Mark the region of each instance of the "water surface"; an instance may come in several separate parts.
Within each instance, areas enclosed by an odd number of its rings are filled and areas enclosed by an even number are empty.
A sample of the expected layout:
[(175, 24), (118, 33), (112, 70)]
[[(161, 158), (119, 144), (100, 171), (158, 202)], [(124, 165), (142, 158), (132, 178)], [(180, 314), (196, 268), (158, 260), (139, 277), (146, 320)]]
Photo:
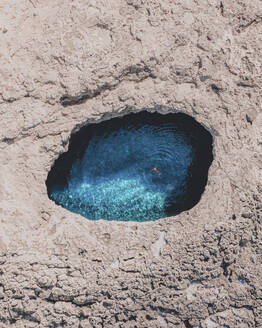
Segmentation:
[[(207, 177), (207, 171), (211, 162), (212, 152), (211, 146), (212, 138), (208, 132), (192, 118), (183, 114), (174, 114), (162, 115), (155, 113), (142, 112), (138, 114), (131, 114), (121, 118), (115, 118), (101, 123), (88, 125), (81, 130), (72, 137), (68, 152), (64, 154), (57, 160), (48, 177), (47, 182), (49, 197), (58, 204), (71, 211), (93, 220), (99, 219), (129, 221), (146, 221), (159, 219), (170, 215), (174, 215), (191, 207), (200, 197), (204, 187)], [(204, 152), (202, 147), (207, 147)], [(196, 167), (203, 164), (204, 167)]]

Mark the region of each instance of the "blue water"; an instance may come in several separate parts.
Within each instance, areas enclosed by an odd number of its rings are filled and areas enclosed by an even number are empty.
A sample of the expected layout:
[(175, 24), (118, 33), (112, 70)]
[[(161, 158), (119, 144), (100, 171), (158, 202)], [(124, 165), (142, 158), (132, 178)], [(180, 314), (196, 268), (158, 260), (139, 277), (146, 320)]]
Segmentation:
[(187, 191), (187, 180), (194, 153), (193, 149), (186, 135), (172, 123), (161, 123), (157, 126), (149, 124), (128, 125), (95, 135), (90, 139), (83, 155), (74, 161), (68, 176), (66, 185), (62, 187), (57, 185), (52, 186), (50, 196), (56, 203), (73, 212), (78, 213), (87, 218), (94, 220), (102, 219), (128, 221), (132, 220), (141, 221), (155, 220), (166, 216), (166, 209), (170, 206), (175, 206), (185, 195)]

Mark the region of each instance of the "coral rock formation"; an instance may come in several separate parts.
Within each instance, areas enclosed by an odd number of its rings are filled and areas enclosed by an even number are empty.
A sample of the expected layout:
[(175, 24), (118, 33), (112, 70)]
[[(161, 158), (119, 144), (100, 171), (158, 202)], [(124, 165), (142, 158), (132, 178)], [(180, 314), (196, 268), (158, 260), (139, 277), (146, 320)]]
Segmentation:
[[(261, 98), (262, 6), (260, 1), (189, 0), (177, 1), (136, 0), (98, 1), (2, 0), (0, 6), (0, 164), (0, 327), (41, 327), (115, 327), (186, 327), (262, 327), (262, 229), (261, 214), (262, 174), (261, 165), (262, 127)], [(151, 108), (164, 114), (172, 108), (191, 115), (214, 135), (214, 160), (209, 171), (209, 180), (201, 200), (195, 207), (176, 216), (145, 223), (123, 222), (89, 221), (56, 205), (48, 198), (45, 183), (48, 172), (55, 159), (68, 148), (69, 136), (86, 124), (137, 111), (144, 108)]]

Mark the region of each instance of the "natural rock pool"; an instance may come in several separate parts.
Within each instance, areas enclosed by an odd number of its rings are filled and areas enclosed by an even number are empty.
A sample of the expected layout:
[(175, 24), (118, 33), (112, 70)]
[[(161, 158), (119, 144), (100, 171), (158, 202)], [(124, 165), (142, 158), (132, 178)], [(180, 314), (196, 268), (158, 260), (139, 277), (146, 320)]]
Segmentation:
[(191, 208), (199, 201), (207, 183), (208, 171), (213, 159), (212, 150), (212, 144), (213, 140), (211, 134), (193, 118), (185, 114), (179, 113), (165, 115), (145, 111), (135, 114), (129, 114), (125, 116), (87, 125), (71, 136), (69, 149), (56, 160), (48, 175), (46, 183), (49, 197), (57, 204), (71, 211), (93, 220), (99, 219), (129, 221), (148, 221), (174, 215)]

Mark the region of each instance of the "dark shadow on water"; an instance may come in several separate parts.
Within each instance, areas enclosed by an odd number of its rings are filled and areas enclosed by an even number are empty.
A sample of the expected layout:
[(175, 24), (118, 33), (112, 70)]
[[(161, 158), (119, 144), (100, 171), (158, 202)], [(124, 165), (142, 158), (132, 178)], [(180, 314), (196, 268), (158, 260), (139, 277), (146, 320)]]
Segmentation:
[(198, 203), (207, 183), (208, 171), (213, 159), (212, 149), (213, 141), (212, 135), (192, 117), (182, 113), (168, 114), (150, 113), (146, 111), (87, 125), (71, 136), (69, 149), (56, 160), (47, 177), (46, 183), (49, 198), (65, 208), (93, 220), (99, 219), (129, 221), (148, 221), (178, 214), (183, 211), (190, 209)]

